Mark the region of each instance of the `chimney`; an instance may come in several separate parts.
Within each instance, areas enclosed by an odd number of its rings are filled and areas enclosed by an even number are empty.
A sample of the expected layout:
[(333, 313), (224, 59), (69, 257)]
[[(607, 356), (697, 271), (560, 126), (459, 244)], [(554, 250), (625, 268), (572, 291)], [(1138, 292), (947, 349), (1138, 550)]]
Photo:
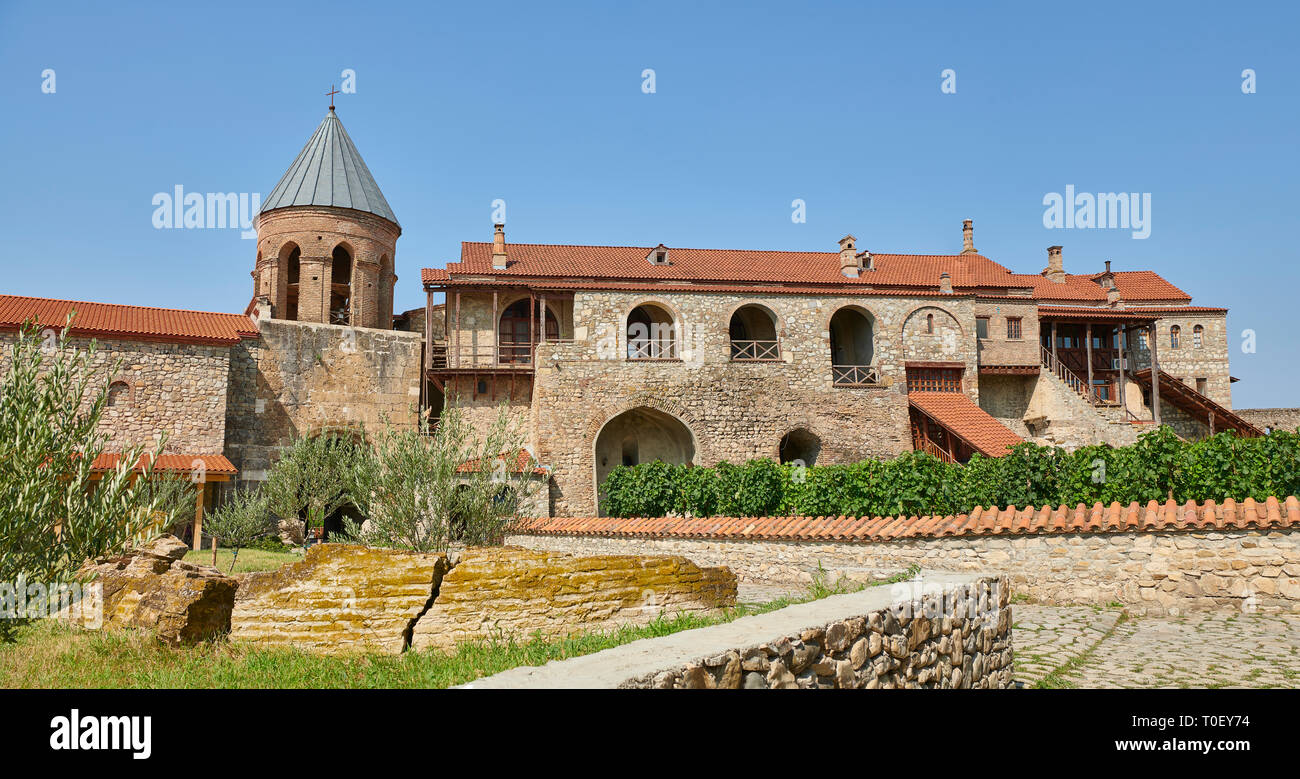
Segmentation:
[(840, 239), (839, 244), (840, 249), (841, 271), (844, 276), (854, 278), (858, 277), (860, 268), (856, 254), (855, 244), (856, 238), (850, 234)]
[(1066, 280), (1066, 275), (1063, 269), (1062, 246), (1057, 245), (1048, 247), (1048, 256), (1049, 258), (1048, 267), (1043, 270), (1042, 274), (1051, 281), (1057, 283), (1064, 283)]
[(507, 258), (504, 234), (504, 223), (499, 223), (494, 225), (494, 229), (492, 259), (492, 267), (495, 269), (505, 269), (507, 266)]
[(953, 287), (951, 277), (947, 271), (941, 273), (939, 282), (940, 292), (946, 294), (953, 294)]
[(1105, 261), (1105, 270), (1103, 274), (1097, 278), (1098, 283), (1104, 288), (1108, 290), (1115, 289), (1114, 275), (1111, 270), (1111, 260)]
[(967, 218), (963, 223), (962, 234), (963, 232), (963, 245), (962, 254), (973, 254), (977, 253), (973, 241), (973, 220)]

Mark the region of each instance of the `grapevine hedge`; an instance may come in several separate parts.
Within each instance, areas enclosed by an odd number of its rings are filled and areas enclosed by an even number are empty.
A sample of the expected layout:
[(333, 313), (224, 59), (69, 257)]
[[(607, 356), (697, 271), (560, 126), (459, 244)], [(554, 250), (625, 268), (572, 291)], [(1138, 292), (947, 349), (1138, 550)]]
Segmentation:
[(965, 513), (978, 506), (1068, 505), (1159, 500), (1193, 501), (1277, 497), (1300, 493), (1300, 432), (1275, 431), (1259, 438), (1239, 438), (1228, 431), (1193, 443), (1179, 440), (1167, 426), (1142, 435), (1134, 445), (1117, 448), (1102, 444), (1072, 451), (1025, 442), (1000, 459), (975, 455), (967, 464), (946, 464), (926, 453), (909, 452), (887, 461), (869, 460), (851, 464), (802, 467), (754, 459), (740, 466), (724, 462), (710, 468), (652, 462), (613, 469), (601, 487), (602, 507), (609, 516), (762, 516), (769, 515), (836, 516), (940, 515)]

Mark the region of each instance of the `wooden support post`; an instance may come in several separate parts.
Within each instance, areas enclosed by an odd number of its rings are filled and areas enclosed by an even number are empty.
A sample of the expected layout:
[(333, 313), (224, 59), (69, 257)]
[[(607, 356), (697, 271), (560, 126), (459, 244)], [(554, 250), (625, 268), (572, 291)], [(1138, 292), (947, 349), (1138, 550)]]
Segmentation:
[(1119, 374), (1118, 387), (1118, 393), (1120, 405), (1127, 411), (1125, 388), (1126, 382), (1124, 343), (1127, 331), (1122, 324), (1116, 330), (1117, 338)]
[(534, 328), (536, 315), (535, 305), (536, 295), (531, 289), (529, 292), (529, 316), (528, 339), (528, 364), (535, 365), (534, 354), (534, 346), (536, 341)]
[(1092, 335), (1091, 322), (1085, 323), (1085, 329), (1087, 373), (1088, 395), (1090, 403), (1095, 400), (1095, 391), (1093, 383), (1094, 375), (1092, 348)]
[(1156, 427), (1161, 426), (1160, 387), (1160, 371), (1158, 359), (1158, 330), (1154, 321), (1149, 327), (1149, 344), (1151, 356), (1152, 405), (1153, 421)]
[(200, 482), (196, 486), (195, 516), (193, 526), (192, 550), (201, 550), (202, 525), (205, 497), (206, 482)]
[(1053, 321), (1051, 324), (1051, 330), (1050, 334), (1051, 340), (1051, 354), (1053, 359), (1053, 363), (1057, 363), (1057, 322)]
[(457, 290), (455, 297), (455, 325), (454, 329), (455, 353), (455, 358), (454, 367), (460, 368), (460, 360), (461, 330), (460, 324), (461, 304), (461, 291)]
[(1211, 436), (1215, 435), (1215, 412), (1211, 410), (1208, 414), (1209, 435)]
[[(493, 357), (490, 364), (495, 365), (500, 364), (500, 355), (499, 326), (497, 319), (498, 313), (498, 291), (493, 289), (492, 330), (491, 342), (493, 345), (492, 351)], [(494, 401), (495, 399), (495, 384), (494, 386)]]
[(545, 325), (546, 315), (546, 297), (544, 293), (540, 296), (539, 319), (539, 343), (546, 343), (546, 329)]

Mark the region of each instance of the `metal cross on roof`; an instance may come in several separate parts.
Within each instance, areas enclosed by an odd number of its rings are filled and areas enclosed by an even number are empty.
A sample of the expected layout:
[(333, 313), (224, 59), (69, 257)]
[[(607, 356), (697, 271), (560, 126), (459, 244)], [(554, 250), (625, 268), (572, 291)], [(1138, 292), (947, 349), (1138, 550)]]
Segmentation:
[(334, 89), (334, 85), (331, 83), (331, 92), (326, 94), (331, 97), (330, 108), (331, 111), (335, 109), (333, 96), (340, 93), (339, 91)]

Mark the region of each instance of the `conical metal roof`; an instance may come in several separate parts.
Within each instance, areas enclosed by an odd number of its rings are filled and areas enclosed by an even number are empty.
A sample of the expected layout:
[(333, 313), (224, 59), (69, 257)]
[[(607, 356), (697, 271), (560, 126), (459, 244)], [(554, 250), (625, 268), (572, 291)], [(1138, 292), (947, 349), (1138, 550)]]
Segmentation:
[(292, 206), (324, 206), (353, 209), (370, 213), (398, 224), (396, 217), (332, 107), (301, 152), (265, 200), (261, 212)]

